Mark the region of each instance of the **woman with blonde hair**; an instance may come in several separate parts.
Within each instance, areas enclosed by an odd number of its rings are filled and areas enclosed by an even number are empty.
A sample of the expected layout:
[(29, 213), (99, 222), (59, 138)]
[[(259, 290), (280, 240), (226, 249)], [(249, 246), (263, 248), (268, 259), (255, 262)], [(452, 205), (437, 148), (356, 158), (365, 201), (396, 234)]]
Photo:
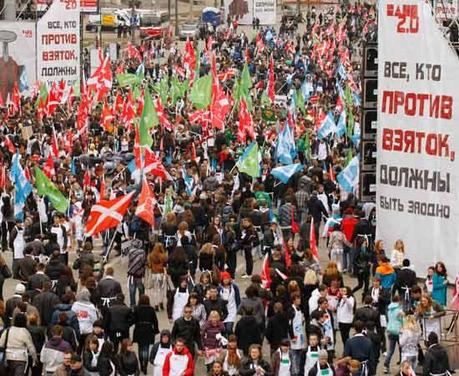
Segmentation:
[(165, 295), (167, 280), (166, 267), (168, 258), (166, 250), (162, 243), (156, 242), (152, 250), (148, 255), (147, 260), (148, 271), (146, 287), (153, 289), (153, 293), (152, 298), (155, 311), (163, 310), (164, 308)]
[(404, 242), (400, 239), (398, 239), (395, 243), (394, 248), (391, 254), (390, 262), (393, 267), (398, 269), (402, 268), (403, 264), (403, 260), (406, 258), (405, 255)]
[(445, 313), (443, 307), (432, 299), (428, 294), (423, 294), (421, 297), (418, 307), (417, 306), (416, 312), (418, 319), (422, 321), (423, 336), (426, 341), (430, 332), (435, 332), (439, 337), (441, 334), (441, 318)]
[(340, 286), (343, 286), (343, 279), (342, 274), (338, 269), (337, 265), (335, 261), (329, 261), (323, 273), (322, 278), (322, 283), (328, 287), (330, 287), (333, 280), (336, 280), (340, 282)]
[(418, 360), (418, 345), (422, 335), (421, 327), (420, 326), (414, 315), (407, 315), (404, 319), (402, 328), (401, 333), (399, 339), (399, 343), (401, 350), (401, 360), (410, 362), (412, 369), (416, 369), (417, 364)]

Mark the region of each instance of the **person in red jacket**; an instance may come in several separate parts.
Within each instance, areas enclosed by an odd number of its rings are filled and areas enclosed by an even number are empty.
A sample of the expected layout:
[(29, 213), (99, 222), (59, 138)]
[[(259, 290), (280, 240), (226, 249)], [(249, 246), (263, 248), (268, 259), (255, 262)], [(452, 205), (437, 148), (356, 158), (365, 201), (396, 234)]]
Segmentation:
[(184, 339), (178, 338), (172, 351), (167, 354), (164, 363), (162, 376), (192, 376), (194, 373), (194, 363), (193, 358), (191, 354), (185, 344)]
[(353, 269), (353, 264), (354, 252), (352, 252), (351, 248), (348, 244), (350, 245), (355, 226), (359, 220), (354, 216), (354, 212), (353, 208), (347, 208), (344, 213), (344, 217), (341, 223), (341, 229), (347, 241), (344, 245), (344, 250), (343, 271), (346, 270), (351, 273)]

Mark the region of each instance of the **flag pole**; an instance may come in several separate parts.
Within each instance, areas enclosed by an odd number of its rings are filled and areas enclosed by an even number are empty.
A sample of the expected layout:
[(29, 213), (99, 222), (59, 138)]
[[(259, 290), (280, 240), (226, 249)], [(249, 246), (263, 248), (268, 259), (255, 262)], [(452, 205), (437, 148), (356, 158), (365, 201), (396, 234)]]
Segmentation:
[(109, 255), (113, 246), (117, 232), (115, 227), (113, 238), (112, 236), (112, 238), (106, 253), (103, 258), (103, 262), (104, 264), (107, 263), (108, 259), (109, 259)]

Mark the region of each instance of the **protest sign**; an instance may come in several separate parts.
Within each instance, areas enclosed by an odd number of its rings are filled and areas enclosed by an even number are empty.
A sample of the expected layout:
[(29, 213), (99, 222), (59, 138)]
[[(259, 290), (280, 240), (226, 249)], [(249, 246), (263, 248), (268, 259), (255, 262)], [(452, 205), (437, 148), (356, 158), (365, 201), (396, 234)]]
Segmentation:
[(40, 81), (51, 83), (63, 80), (72, 86), (75, 81), (79, 81), (80, 73), (80, 23), (79, 2), (74, 0), (64, 0), (66, 1), (55, 0), (46, 13), (37, 24), (37, 76)]
[(429, 4), (420, 0), (383, 0), (380, 4), (378, 31), (379, 38), (377, 168), (377, 239), (383, 239), (389, 249), (398, 238), (404, 240), (406, 255), (420, 274), (436, 261), (442, 260), (447, 262), (449, 274), (456, 275), (459, 271), (459, 255), (454, 251), (459, 245), (459, 212), (457, 208), (459, 181), (459, 161), (455, 157), (459, 140), (459, 85), (459, 64), (458, 57), (442, 34), (434, 18)]
[(254, 8), (253, 12), (255, 17), (256, 17), (260, 20), (260, 24), (265, 25), (276, 25), (276, 0), (254, 0)]

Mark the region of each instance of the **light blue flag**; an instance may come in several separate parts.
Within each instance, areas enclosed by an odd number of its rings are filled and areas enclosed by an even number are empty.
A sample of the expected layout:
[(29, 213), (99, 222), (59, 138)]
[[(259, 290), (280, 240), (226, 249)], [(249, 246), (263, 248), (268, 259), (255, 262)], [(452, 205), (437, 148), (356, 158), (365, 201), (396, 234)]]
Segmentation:
[(294, 163), (296, 164), (292, 164), (284, 166), (277, 167), (272, 169), (270, 174), (279, 179), (282, 183), (287, 184), (289, 180), (295, 173), (300, 171), (303, 169), (303, 165), (300, 163)]
[(342, 63), (341, 62), (338, 66), (337, 71), (337, 73), (343, 81), (344, 80), (347, 78), (347, 74), (344, 67)]
[(354, 193), (358, 185), (359, 179), (359, 157), (355, 156), (349, 163), (343, 171), (337, 176), (337, 180), (339, 184), (345, 191), (350, 193)]
[(185, 167), (183, 167), (182, 172), (182, 176), (184, 180), (186, 191), (187, 195), (191, 196), (193, 192), (194, 184), (194, 179), (190, 176), (187, 173)]
[(143, 61), (138, 67), (136, 70), (135, 74), (138, 76), (143, 76), (145, 72), (145, 67)]
[(136, 171), (136, 167), (135, 158), (133, 158), (129, 163), (127, 166), (127, 167), (131, 174), (135, 172)]
[(277, 141), (276, 153), (277, 159), (280, 163), (287, 165), (292, 164), (294, 159), (297, 155), (297, 151), (294, 138), (293, 132), (287, 122), (286, 122), (282, 131), (279, 135)]
[(344, 96), (344, 91), (340, 83), (338, 82), (337, 81), (336, 85), (338, 93), (342, 100), (344, 101), (345, 95)]
[(12, 161), (12, 165), (10, 175), (12, 182), (14, 182), (15, 189), (14, 212), (16, 218), (22, 220), (24, 219), (24, 215), (23, 211), (25, 204), (26, 199), (32, 191), (33, 187), (26, 177), (23, 169), (20, 163), (20, 156), (17, 152), (13, 157)]
[(266, 33), (265, 38), (266, 41), (271, 41), (273, 39), (273, 35), (271, 31), (272, 30), (268, 30)]
[(335, 123), (334, 118), (333, 112), (329, 111), (328, 113), (322, 122), (318, 131), (317, 136), (319, 140), (320, 140), (328, 136), (328, 135), (336, 132), (337, 127)]
[(342, 137), (346, 132), (346, 111), (343, 109), (338, 120), (337, 126), (336, 129), (336, 134), (338, 137)]
[(354, 92), (352, 94), (352, 98), (355, 106), (361, 106), (361, 99), (360, 95)]
[(19, 84), (19, 91), (22, 92), (29, 89), (28, 81), (27, 76), (26, 70), (27, 69), (23, 68), (20, 75)]
[(70, 168), (71, 172), (72, 175), (76, 175), (75, 157), (72, 158), (72, 159)]

